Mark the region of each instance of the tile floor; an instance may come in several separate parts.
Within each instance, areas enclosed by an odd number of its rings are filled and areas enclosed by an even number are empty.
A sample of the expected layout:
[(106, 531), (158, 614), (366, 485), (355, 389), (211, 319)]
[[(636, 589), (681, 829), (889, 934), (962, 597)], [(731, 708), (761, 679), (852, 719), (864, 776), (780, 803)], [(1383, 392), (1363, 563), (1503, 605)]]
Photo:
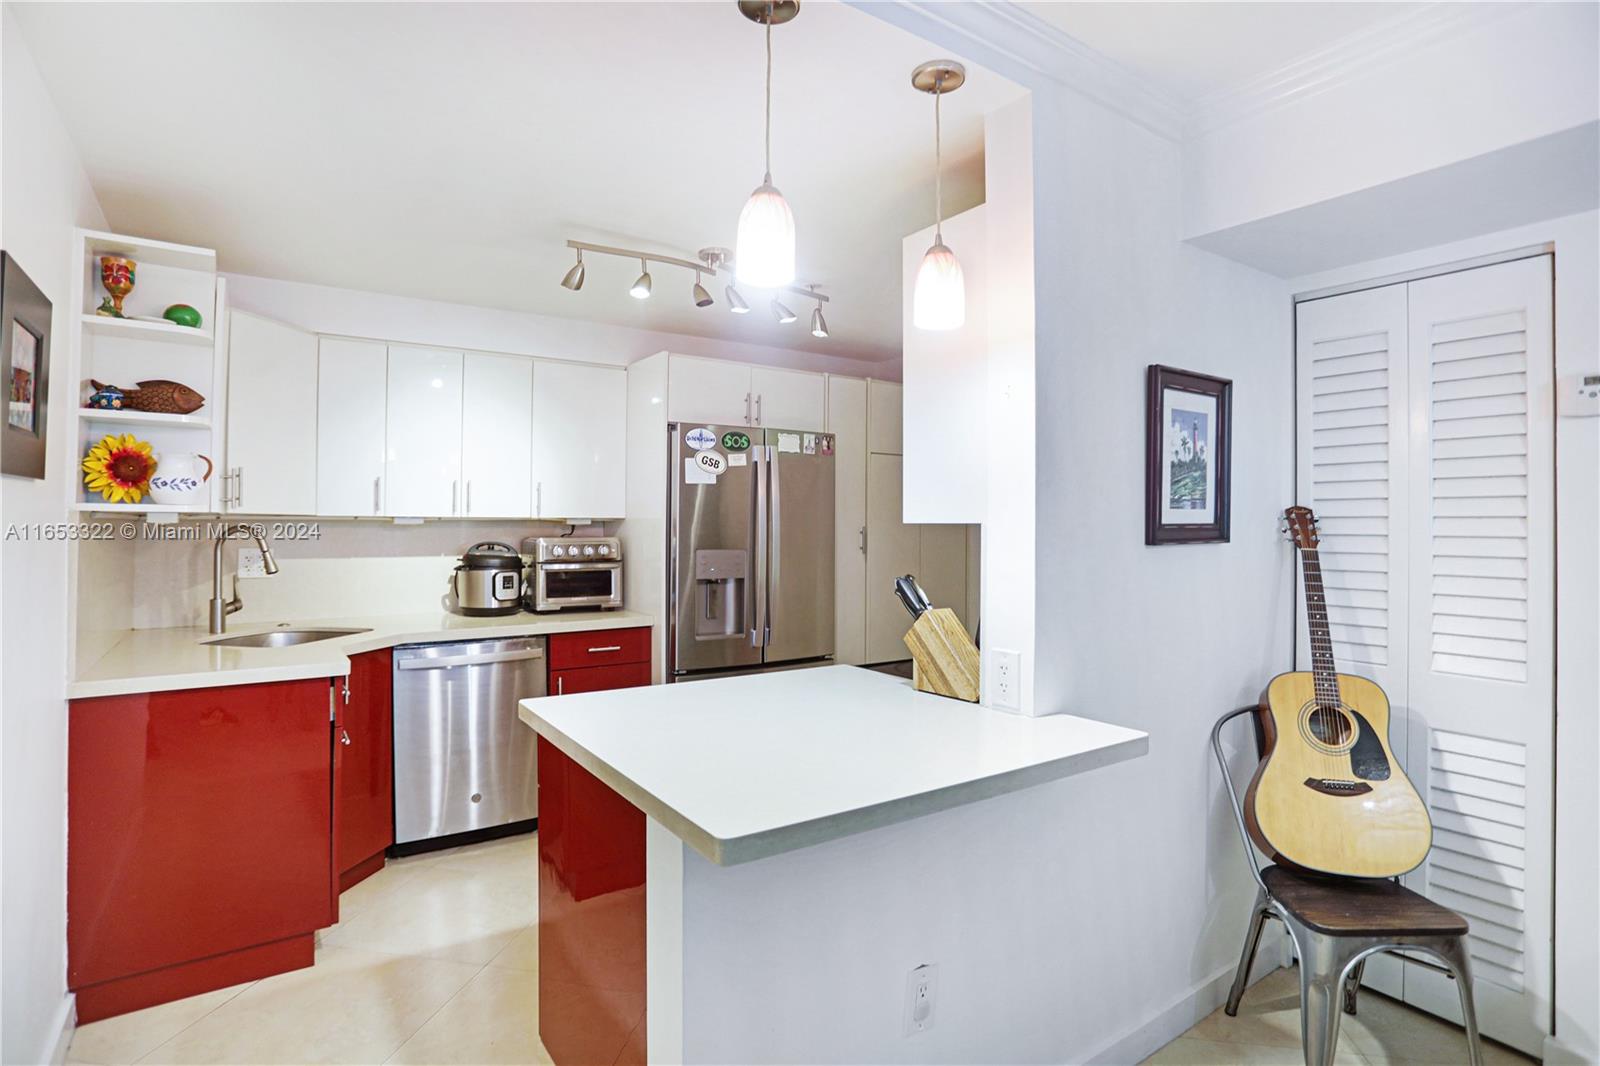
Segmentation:
[[(69, 1049), (68, 1063), (119, 1066), (136, 1063), (549, 1064), (537, 1034), (536, 838), (524, 836), (389, 862), (386, 868), (342, 896), (340, 924), (319, 934), (315, 966), (79, 1027)], [(1297, 979), (1292, 971), (1279, 971), (1262, 980), (1247, 995), (1237, 1019), (1217, 1011), (1146, 1061), (1164, 1066), (1295, 1065), (1301, 1063)], [(1465, 1063), (1461, 1030), (1375, 994), (1365, 993), (1357, 1018), (1345, 1017), (1340, 1036), (1339, 1066)], [(1485, 1066), (1526, 1066), (1531, 1060), (1486, 1042)]]

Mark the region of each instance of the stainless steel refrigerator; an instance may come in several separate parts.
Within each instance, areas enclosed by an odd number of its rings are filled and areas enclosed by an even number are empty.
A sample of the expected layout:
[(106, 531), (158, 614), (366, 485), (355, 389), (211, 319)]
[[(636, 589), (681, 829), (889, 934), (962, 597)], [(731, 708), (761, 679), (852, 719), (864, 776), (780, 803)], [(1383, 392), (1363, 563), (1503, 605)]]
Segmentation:
[(669, 624), (667, 659), (670, 680), (789, 667), (826, 660), (834, 654), (834, 437), (830, 434), (746, 427), (670, 423)]

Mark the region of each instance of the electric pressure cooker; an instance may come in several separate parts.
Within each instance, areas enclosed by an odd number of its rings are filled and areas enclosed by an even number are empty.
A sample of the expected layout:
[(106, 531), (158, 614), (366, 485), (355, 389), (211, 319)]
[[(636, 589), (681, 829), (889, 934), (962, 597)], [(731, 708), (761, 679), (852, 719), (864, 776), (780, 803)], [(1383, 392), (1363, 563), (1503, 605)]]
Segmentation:
[(459, 612), (471, 616), (509, 615), (518, 612), (522, 591), (523, 559), (511, 546), (501, 542), (480, 542), (469, 548), (461, 557), (453, 575), (453, 584)]

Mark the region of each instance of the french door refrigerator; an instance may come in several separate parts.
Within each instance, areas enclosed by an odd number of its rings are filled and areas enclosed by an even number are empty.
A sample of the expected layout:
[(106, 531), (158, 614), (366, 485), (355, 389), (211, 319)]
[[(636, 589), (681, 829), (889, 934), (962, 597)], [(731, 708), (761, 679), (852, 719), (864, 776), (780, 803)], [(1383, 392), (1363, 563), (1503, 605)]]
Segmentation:
[(748, 427), (670, 423), (669, 603), (668, 680), (796, 666), (831, 659), (834, 651), (834, 437), (830, 434)]

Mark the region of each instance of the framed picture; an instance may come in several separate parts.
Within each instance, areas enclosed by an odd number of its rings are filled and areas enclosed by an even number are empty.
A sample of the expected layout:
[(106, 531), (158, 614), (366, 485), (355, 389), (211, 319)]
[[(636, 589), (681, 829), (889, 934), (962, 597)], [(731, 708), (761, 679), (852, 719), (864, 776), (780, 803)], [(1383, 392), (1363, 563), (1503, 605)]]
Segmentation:
[(5, 422), (0, 428), (0, 471), (6, 475), (36, 479), (45, 478), (50, 347), (51, 304), (10, 255), (0, 251), (0, 359), (4, 360), (8, 384), (8, 404)]
[(1146, 512), (1146, 544), (1228, 542), (1231, 483), (1231, 380), (1154, 365), (1147, 371)]

